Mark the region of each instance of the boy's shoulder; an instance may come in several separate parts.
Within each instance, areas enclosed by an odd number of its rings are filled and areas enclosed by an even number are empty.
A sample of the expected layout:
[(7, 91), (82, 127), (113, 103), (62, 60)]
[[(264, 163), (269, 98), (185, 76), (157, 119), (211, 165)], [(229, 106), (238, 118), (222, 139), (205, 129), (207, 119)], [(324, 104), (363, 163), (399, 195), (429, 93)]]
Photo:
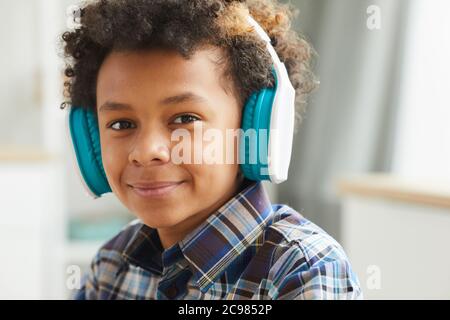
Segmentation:
[(302, 214), (289, 206), (284, 204), (277, 204), (272, 206), (274, 213), (265, 230), (259, 251), (262, 256), (270, 256), (272, 261), (269, 272), (269, 280), (277, 290), (276, 298), (283, 299), (363, 299), (358, 278), (352, 269), (348, 258), (342, 246), (329, 234)]
[(330, 246), (343, 251), (342, 246), (330, 235), (320, 227), (304, 216), (302, 209), (300, 212), (285, 204), (274, 204), (272, 207), (274, 213), (266, 229), (266, 237), (278, 238), (271, 240), (276, 240), (280, 245), (297, 244), (299, 249), (309, 250), (314, 246)]
[(349, 260), (341, 244), (329, 234), (302, 214), (303, 210), (300, 212), (285, 204), (277, 204), (272, 206), (274, 213), (265, 230), (263, 244), (272, 245), (273, 254), (276, 258), (280, 257), (280, 261), (288, 257), (295, 267), (301, 262), (301, 270), (305, 270), (316, 267), (320, 267), (332, 263), (339, 263), (344, 265), (350, 267)]
[(143, 224), (139, 219), (134, 219), (134, 220), (125, 225), (118, 233), (106, 242), (103, 245), (99, 250), (110, 250), (119, 252), (123, 252), (129, 245), (131, 240), (135, 238), (142, 228)]
[(104, 243), (98, 250), (91, 262), (91, 267), (99, 271), (108, 264), (108, 268), (115, 268), (120, 269), (123, 265), (127, 263), (125, 257), (126, 251), (141, 232), (143, 224), (139, 219), (135, 219), (124, 226), (122, 228), (118, 233)]

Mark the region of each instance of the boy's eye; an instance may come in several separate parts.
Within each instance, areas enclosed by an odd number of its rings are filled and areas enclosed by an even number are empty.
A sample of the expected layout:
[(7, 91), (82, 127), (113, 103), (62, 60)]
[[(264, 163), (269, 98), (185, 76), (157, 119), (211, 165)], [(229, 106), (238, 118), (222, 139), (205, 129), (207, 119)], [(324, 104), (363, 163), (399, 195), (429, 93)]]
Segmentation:
[(117, 131), (126, 130), (126, 129), (135, 128), (134, 124), (129, 121), (121, 120), (119, 121), (114, 122), (108, 127), (110, 128)]
[(173, 123), (178, 124), (185, 124), (201, 120), (199, 118), (193, 115), (187, 114), (186, 115), (182, 115), (177, 117), (173, 122)]

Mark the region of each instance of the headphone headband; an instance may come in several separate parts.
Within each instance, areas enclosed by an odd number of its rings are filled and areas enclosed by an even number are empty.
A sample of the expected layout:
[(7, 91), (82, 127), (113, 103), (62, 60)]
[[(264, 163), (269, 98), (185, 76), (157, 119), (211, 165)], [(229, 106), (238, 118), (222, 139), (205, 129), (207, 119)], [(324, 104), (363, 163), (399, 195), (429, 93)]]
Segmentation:
[(272, 58), (276, 75), (277, 88), (273, 102), (270, 120), (270, 130), (268, 150), (269, 163), (268, 168), (270, 180), (275, 183), (281, 183), (287, 179), (292, 149), (295, 119), (295, 90), (290, 80), (286, 67), (281, 61), (272, 44), (269, 36), (253, 17), (248, 14), (247, 19), (249, 23), (254, 29), (261, 39), (265, 41), (267, 49)]

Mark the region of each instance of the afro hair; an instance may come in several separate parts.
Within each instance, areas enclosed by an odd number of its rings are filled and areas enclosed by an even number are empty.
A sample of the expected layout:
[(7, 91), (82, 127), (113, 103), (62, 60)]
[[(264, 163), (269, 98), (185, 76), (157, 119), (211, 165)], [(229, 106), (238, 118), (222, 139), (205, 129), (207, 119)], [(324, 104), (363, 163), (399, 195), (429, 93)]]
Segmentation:
[(266, 87), (272, 87), (274, 83), (272, 72), (272, 61), (264, 43), (252, 30), (246, 19), (248, 13), (260, 24), (272, 40), (272, 44), (280, 58), (285, 64), (291, 81), (296, 91), (296, 125), (300, 124), (307, 102), (308, 95), (317, 87), (318, 83), (312, 70), (313, 59), (317, 54), (302, 34), (294, 31), (291, 27), (292, 19), (298, 15), (298, 10), (286, 3), (280, 3), (276, 0), (244, 0), (240, 1), (224, 0), (94, 0), (80, 4), (78, 13), (79, 23), (75, 28), (65, 31), (61, 37), (65, 65), (64, 100), (61, 109), (68, 105), (96, 109), (96, 85), (98, 72), (106, 56), (113, 51), (122, 51), (145, 50), (153, 48), (165, 48), (176, 51), (187, 59), (201, 46), (212, 45), (223, 49), (224, 56), (220, 63), (224, 63), (224, 76), (231, 81), (239, 102), (243, 105), (252, 93)]

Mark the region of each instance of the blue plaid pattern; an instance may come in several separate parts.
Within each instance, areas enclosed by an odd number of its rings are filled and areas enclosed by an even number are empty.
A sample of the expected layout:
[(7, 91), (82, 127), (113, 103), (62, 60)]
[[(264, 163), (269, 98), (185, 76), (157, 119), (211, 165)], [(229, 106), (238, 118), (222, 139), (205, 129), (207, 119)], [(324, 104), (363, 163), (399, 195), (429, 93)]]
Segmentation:
[(271, 203), (262, 183), (247, 180), (242, 190), (181, 241), (165, 251), (161, 245), (157, 231), (136, 220), (103, 246), (92, 260), (90, 272), (84, 277), (81, 289), (76, 292), (75, 299), (272, 299), (362, 299), (362, 294), (357, 276), (353, 272), (344, 250), (330, 235), (289, 206)]

